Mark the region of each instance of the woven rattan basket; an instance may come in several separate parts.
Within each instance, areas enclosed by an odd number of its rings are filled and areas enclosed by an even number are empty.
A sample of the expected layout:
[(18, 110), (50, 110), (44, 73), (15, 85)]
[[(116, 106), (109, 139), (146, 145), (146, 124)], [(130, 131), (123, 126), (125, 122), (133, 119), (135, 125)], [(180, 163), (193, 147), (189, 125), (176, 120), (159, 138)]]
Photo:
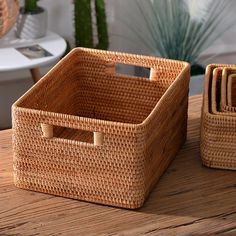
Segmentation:
[(222, 94), (221, 95), (221, 90), (222, 72), (223, 68), (222, 68), (218, 67), (220, 68), (215, 68), (213, 71), (212, 81), (211, 90), (211, 113), (214, 114), (218, 114), (220, 110), (220, 105)]
[(215, 168), (232, 169), (236, 170), (236, 160), (235, 156), (236, 148), (236, 117), (232, 115), (228, 115), (231, 113), (219, 112), (213, 114), (211, 110), (212, 106), (212, 82), (214, 76), (212, 76), (214, 70), (214, 75), (218, 72), (213, 69), (224, 67), (226, 68), (235, 67), (235, 65), (209, 65), (206, 70), (204, 85), (204, 92), (202, 113), (201, 126), (201, 136), (200, 145), (201, 157), (204, 165)]
[[(236, 68), (229, 68), (225, 67), (227, 68), (218, 68), (214, 70), (218, 70), (222, 71), (222, 75), (215, 76), (219, 78), (214, 78), (214, 76), (213, 75), (212, 89), (213, 91), (212, 96), (215, 96), (215, 101), (213, 98), (212, 100), (213, 102), (219, 100), (219, 98), (216, 94), (220, 92), (220, 100), (219, 111), (222, 112), (226, 112), (230, 114), (228, 115), (236, 115), (235, 110), (236, 112), (235, 107), (232, 106), (232, 97), (233, 99), (231, 88), (232, 90), (232, 79), (234, 75), (235, 72), (236, 74)], [(218, 81), (217, 83), (213, 80), (217, 80)], [(219, 84), (220, 82), (221, 80), (221, 85)], [(229, 92), (229, 96), (228, 94)], [(229, 99), (229, 103), (228, 101)]]
[(220, 91), (221, 89), (220, 95), (221, 93), (220, 104), (220, 111), (223, 111), (224, 112), (226, 107), (228, 106), (227, 97), (227, 90), (228, 76), (223, 72), (224, 70), (222, 72), (221, 86)]
[(233, 74), (228, 77), (227, 90), (227, 105), (235, 109), (236, 109), (236, 74)]
[(17, 0), (0, 0), (0, 38), (3, 36), (12, 28), (16, 21), (19, 11), (19, 5)]
[[(73, 198), (93, 202), (127, 208), (136, 208), (141, 207), (152, 188), (171, 162), (186, 139), (186, 131), (189, 81), (189, 67), (188, 63), (150, 57), (81, 48), (76, 48), (63, 59), (30, 90), (13, 105), (14, 182), (17, 187)], [(118, 74), (115, 69), (117, 64), (123, 64), (141, 66), (150, 68), (150, 79)]]
[(234, 69), (230, 67), (229, 68), (225, 67), (218, 67), (213, 70), (212, 82), (211, 91), (211, 113), (216, 115), (218, 114), (227, 113), (224, 115), (227, 115), (236, 116), (235, 112), (234, 107), (228, 106), (227, 103), (227, 89), (226, 91), (227, 85), (228, 77), (230, 73), (233, 73)]
[[(235, 72), (236, 74), (236, 68), (227, 68), (227, 67), (222, 70), (221, 91), (220, 108), (221, 113), (222, 112), (226, 112), (230, 114), (228, 115), (236, 115), (235, 111), (236, 111), (235, 106), (234, 108), (231, 104), (231, 98), (230, 99), (227, 98), (231, 97), (232, 97), (231, 84), (232, 86), (232, 77), (230, 76), (234, 75)], [(230, 81), (230, 83), (228, 82)], [(229, 99), (229, 103), (228, 102)], [(229, 83), (229, 86), (228, 84)]]

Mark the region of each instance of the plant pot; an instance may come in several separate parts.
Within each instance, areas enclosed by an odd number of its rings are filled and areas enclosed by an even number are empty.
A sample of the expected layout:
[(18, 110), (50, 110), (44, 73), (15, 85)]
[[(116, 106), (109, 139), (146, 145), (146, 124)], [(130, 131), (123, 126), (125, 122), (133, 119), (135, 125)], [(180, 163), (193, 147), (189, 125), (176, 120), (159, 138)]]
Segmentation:
[(15, 32), (17, 37), (23, 39), (35, 39), (40, 38), (45, 36), (47, 31), (47, 12), (44, 8), (38, 7), (37, 11), (32, 13), (25, 13), (23, 8), (21, 8), (20, 13), (18, 17), (18, 19), (16, 23), (16, 28)]

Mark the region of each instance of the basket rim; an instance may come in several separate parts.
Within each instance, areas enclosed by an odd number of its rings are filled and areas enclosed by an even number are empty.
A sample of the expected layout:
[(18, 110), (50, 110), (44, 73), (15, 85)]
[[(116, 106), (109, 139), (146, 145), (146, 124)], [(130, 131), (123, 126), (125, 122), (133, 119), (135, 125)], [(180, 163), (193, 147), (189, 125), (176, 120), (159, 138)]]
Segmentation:
[[(109, 51), (79, 47), (73, 49), (62, 59), (46, 74), (34, 85), (12, 105), (12, 110), (19, 110), (24, 112), (37, 114), (40, 115), (44, 115), (48, 117), (54, 118), (58, 118), (67, 120), (71, 120), (79, 122), (90, 122), (94, 124), (101, 125), (109, 125), (130, 128), (142, 128), (148, 124), (152, 119), (158, 111), (158, 109), (163, 100), (170, 95), (175, 86), (183, 76), (186, 73), (190, 70), (190, 64), (187, 62), (168, 59), (150, 56), (139, 55), (135, 54), (120, 52)], [(44, 82), (50, 74), (51, 74), (70, 57), (82, 50), (88, 52), (95, 52), (107, 55), (126, 56), (132, 57), (136, 57), (140, 59), (151, 60), (155, 62), (170, 62), (176, 64), (182, 65), (183, 67), (178, 75), (164, 93), (158, 101), (151, 112), (147, 116), (141, 123), (125, 123), (117, 121), (112, 121), (85, 117), (66, 114), (53, 112), (21, 107), (20, 104), (22, 101), (30, 95), (32, 95), (37, 88), (43, 86)], [(146, 79), (146, 81), (150, 82), (154, 82), (152, 80)], [(124, 79), (131, 79), (127, 78), (124, 75)], [(158, 69), (161, 66), (156, 65)], [(130, 64), (134, 66), (134, 63)]]

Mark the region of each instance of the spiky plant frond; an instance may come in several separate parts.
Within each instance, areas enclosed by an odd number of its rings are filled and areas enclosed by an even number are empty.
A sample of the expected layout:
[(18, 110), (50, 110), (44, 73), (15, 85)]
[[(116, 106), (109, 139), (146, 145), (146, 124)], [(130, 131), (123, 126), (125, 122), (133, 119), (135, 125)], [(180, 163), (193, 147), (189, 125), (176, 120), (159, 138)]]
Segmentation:
[[(125, 16), (122, 17), (122, 21), (128, 28), (128, 30), (131, 34), (125, 36), (132, 41), (139, 40), (143, 47), (145, 47), (149, 54), (151, 54), (163, 57), (187, 61), (193, 64), (197, 63), (200, 54), (212, 44), (218, 38), (236, 23), (236, 18), (229, 14), (231, 8), (234, 0), (150, 0), (135, 0), (136, 11), (133, 9), (137, 16), (136, 21), (134, 15), (124, 9)], [(135, 23), (139, 21), (139, 25)]]

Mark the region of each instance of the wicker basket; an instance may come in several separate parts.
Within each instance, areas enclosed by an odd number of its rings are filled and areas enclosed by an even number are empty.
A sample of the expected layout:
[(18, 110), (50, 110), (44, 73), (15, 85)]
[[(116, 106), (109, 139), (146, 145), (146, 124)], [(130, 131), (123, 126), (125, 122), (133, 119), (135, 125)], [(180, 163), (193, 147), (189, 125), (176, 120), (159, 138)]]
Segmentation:
[[(187, 109), (188, 105), (189, 67), (188, 63), (150, 57), (81, 48), (76, 48), (62, 60), (30, 90), (13, 105), (14, 182), (17, 187), (98, 203), (127, 208), (136, 208), (141, 207), (152, 188), (171, 162), (186, 139)], [(135, 65), (150, 68), (150, 79), (118, 74), (115, 69), (117, 64)]]
[(220, 68), (215, 68), (213, 71), (212, 83), (211, 88), (211, 113), (214, 114), (218, 114), (220, 111), (220, 105), (222, 94), (221, 95), (221, 90), (222, 72), (223, 68), (222, 68), (218, 67)]
[[(212, 106), (212, 88), (213, 78), (212, 74), (216, 75), (219, 70), (213, 70), (216, 68), (226, 67), (225, 68), (235, 67), (235, 65), (209, 65), (206, 70), (205, 80), (204, 85), (204, 92), (202, 113), (201, 126), (201, 136), (200, 145), (201, 157), (204, 165), (215, 168), (232, 169), (236, 170), (236, 160), (235, 156), (236, 148), (236, 117), (228, 113), (220, 112), (216, 112), (214, 115), (211, 110)], [(220, 76), (220, 72), (218, 75)]]
[(19, 11), (19, 5), (17, 0), (0, 0), (0, 38), (6, 34), (13, 26), (15, 23), (16, 22)]
[[(227, 68), (227, 67), (223, 69), (222, 75), (221, 92), (221, 98), (220, 107), (220, 111), (228, 113), (231, 113), (228, 115), (236, 115), (236, 111), (235, 107), (232, 106), (231, 99), (232, 91), (231, 93), (232, 77), (230, 76), (234, 75), (235, 72), (236, 74), (236, 68)], [(228, 99), (229, 101), (231, 103), (228, 103)], [(227, 98), (231, 97), (230, 98), (230, 99)], [(229, 82), (230, 80), (230, 84)], [(229, 90), (228, 88), (229, 86)]]
[(236, 74), (232, 74), (228, 77), (227, 88), (227, 105), (231, 107), (236, 111), (235, 108), (236, 110)]
[(227, 113), (224, 115), (236, 116), (235, 110), (234, 107), (228, 106), (227, 103), (227, 89), (226, 91), (227, 85), (228, 77), (230, 73), (234, 73), (236, 70), (232, 68), (222, 67), (218, 67), (213, 70), (212, 84), (211, 89), (211, 113), (216, 115), (218, 114)]
[(228, 76), (226, 72), (225, 74), (225, 68), (222, 72), (221, 86), (220, 90), (221, 90), (220, 94), (221, 92), (220, 105), (220, 110), (221, 112), (225, 112), (225, 108), (228, 106), (227, 99), (227, 90)]

